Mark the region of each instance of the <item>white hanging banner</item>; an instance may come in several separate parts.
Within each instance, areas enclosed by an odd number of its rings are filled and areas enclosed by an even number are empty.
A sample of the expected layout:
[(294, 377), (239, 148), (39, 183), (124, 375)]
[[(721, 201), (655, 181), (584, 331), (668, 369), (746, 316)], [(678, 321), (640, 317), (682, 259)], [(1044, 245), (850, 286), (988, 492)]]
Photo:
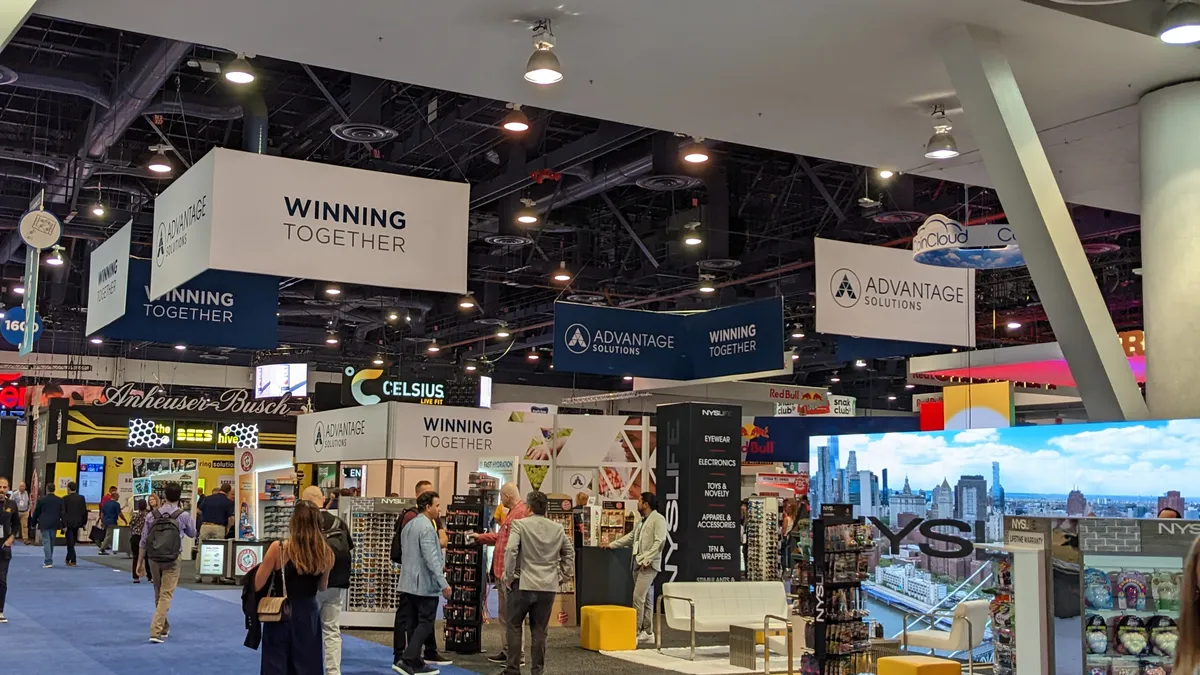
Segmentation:
[(91, 253), (89, 264), (88, 300), (85, 332), (89, 336), (123, 316), (126, 310), (132, 225), (132, 219)]
[(469, 185), (425, 179), (215, 148), (156, 198), (151, 297), (157, 298), (208, 269), (213, 269), (462, 294), (466, 293)]
[(816, 264), (816, 329), (822, 333), (973, 347), (975, 343), (975, 309), (974, 270), (937, 267), (915, 263), (910, 252), (906, 250), (849, 243), (817, 238), (815, 242)]

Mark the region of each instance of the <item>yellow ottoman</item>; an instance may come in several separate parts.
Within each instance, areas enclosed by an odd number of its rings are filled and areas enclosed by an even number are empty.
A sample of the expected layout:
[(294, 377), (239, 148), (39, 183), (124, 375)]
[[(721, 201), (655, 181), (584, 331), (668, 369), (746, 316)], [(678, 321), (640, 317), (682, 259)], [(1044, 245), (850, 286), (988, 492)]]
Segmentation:
[(877, 675), (961, 675), (961, 664), (957, 661), (934, 657), (918, 655), (905, 655), (903, 656), (891, 656), (879, 658), (877, 662)]
[(581, 608), (581, 646), (585, 649), (595, 651), (620, 651), (635, 650), (637, 646), (637, 613), (632, 607), (605, 605), (590, 605)]

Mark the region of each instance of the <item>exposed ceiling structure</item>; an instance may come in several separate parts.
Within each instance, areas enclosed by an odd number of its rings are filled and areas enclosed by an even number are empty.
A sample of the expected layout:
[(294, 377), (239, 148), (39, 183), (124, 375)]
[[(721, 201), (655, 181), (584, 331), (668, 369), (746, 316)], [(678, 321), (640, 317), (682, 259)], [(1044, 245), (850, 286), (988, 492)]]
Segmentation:
[[(509, 100), (479, 94), (513, 92), (507, 82), (529, 54), (523, 26), (496, 27), (508, 4), (479, 21), (463, 19), (461, 29), (481, 33), (467, 51), (484, 79), (461, 80), (463, 94), (411, 83), (450, 80), (422, 75), (436, 58), (414, 60), (395, 33), (378, 40), (358, 28), (356, 48), (306, 64), (284, 60), (289, 49), (264, 50), (249, 59), (259, 78), (247, 88), (229, 85), (219, 73), (243, 48), (234, 25), (219, 48), (176, 40), (203, 34), (225, 0), (212, 0), (195, 23), (174, 24), (154, 37), (35, 14), (0, 56), (0, 250), (6, 304), (13, 304), (22, 261), (14, 225), (36, 191), (46, 189), (48, 207), (66, 219), (67, 266), (46, 272), (41, 308), (48, 326), (40, 350), (241, 363), (276, 355), (194, 348), (182, 353), (154, 343), (88, 345), (83, 330), (87, 255), (106, 236), (133, 217), (135, 253), (149, 248), (153, 197), (170, 182), (144, 168), (152, 145), (170, 143), (177, 174), (214, 147), (233, 147), (320, 162), (471, 184), (470, 288), (477, 305), (465, 311), (456, 296), (353, 286), (335, 300), (324, 294), (324, 285), (303, 279), (284, 279), (280, 291), (280, 351), (331, 369), (380, 354), (408, 369), (460, 369), (465, 362), (492, 362), (499, 380), (593, 388), (628, 388), (619, 380), (553, 373), (549, 351), (553, 301), (558, 298), (648, 309), (700, 309), (779, 294), (785, 297), (789, 323), (806, 336), (790, 341), (800, 354), (792, 382), (819, 385), (840, 372), (836, 391), (857, 395), (864, 407), (905, 407), (902, 362), (884, 359), (862, 369), (848, 368), (832, 337), (812, 333), (812, 237), (818, 236), (905, 248), (924, 216), (937, 211), (969, 223), (1003, 221), (1003, 210), (991, 190), (954, 183), (942, 176), (984, 176), (966, 151), (954, 169), (918, 171), (882, 180), (875, 167), (911, 168), (931, 130), (925, 113), (912, 112), (911, 138), (873, 143), (872, 168), (818, 158), (829, 145), (804, 143), (805, 154), (751, 147), (744, 138), (777, 148), (796, 145), (786, 137), (766, 138), (779, 122), (753, 123), (755, 108), (800, 95), (796, 84), (750, 77), (739, 100), (709, 100), (726, 114), (734, 104), (748, 114), (742, 134), (711, 133), (709, 162), (697, 168), (679, 161), (680, 131), (709, 134), (706, 125), (686, 114), (671, 122), (663, 100), (647, 97), (644, 116), (612, 108), (614, 122), (554, 110), (590, 104), (588, 70), (621, 63), (587, 64), (569, 44), (590, 44), (585, 20), (603, 22), (606, 10), (577, 17), (564, 13), (560, 44), (571, 76), (553, 93), (522, 91), (532, 129), (518, 136), (499, 129)], [(1141, 326), (1137, 217), (1079, 205), (1072, 211), (1118, 328)], [(981, 346), (1054, 339), (1027, 271), (980, 272), (977, 286)], [(447, 2), (409, 6), (410, 24), (396, 29), (421, 38), (420, 23), (474, 3)], [(390, 57), (403, 54), (411, 80), (382, 79), (371, 47), (382, 43)], [(91, 16), (91, 9), (60, 0), (40, 4), (37, 11)], [(525, 229), (514, 221), (522, 199), (529, 200), (543, 222)], [(120, 24), (136, 0), (110, 0), (115, 13), (94, 20)], [(687, 67), (712, 66), (715, 55), (697, 47)], [(869, 127), (860, 108), (824, 111)], [(483, 56), (500, 35), (513, 39), (498, 59)], [(777, 29), (767, 17), (754, 21), (769, 47)], [(248, 21), (265, 3), (241, 0), (237, 13)], [(682, 235), (696, 223), (705, 243), (686, 247)], [(312, 49), (298, 24), (289, 50)], [(498, 61), (504, 68), (503, 84), (483, 81)], [(568, 285), (551, 278), (563, 263), (573, 276)], [(627, 73), (644, 96), (650, 86), (632, 68)], [(328, 68), (339, 60), (375, 77)], [(788, 127), (820, 125), (807, 111)], [(700, 275), (710, 275), (716, 293), (699, 292)], [(287, 34), (291, 18), (275, 16), (276, 33)], [(323, 342), (330, 328), (343, 338), (335, 348)], [(424, 351), (432, 338), (443, 348), (436, 356)], [(97, 200), (107, 208), (99, 218), (90, 209)], [(640, 125), (660, 118), (666, 131)], [(536, 363), (526, 357), (531, 350), (546, 350)], [(632, 43), (646, 28), (633, 26)], [(513, 336), (498, 340), (500, 326)], [(969, 149), (969, 131), (958, 142)]]

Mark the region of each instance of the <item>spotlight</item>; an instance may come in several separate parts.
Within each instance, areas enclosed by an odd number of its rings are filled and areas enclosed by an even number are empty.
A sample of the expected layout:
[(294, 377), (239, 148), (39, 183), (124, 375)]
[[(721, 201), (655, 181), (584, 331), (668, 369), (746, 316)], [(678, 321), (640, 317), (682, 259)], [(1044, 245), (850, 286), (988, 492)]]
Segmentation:
[(99, 336), (94, 336), (89, 339), (91, 344), (98, 345), (103, 344), (103, 338)]
[(337, 333), (333, 332), (330, 332), (325, 339), (326, 344), (331, 345), (335, 345), (339, 343), (340, 339)]
[(465, 370), (468, 372), (473, 372), (477, 370), (477, 366), (473, 363), (469, 363), (465, 365)]
[(893, 401), (897, 400), (897, 397), (894, 395), (889, 395), (887, 398), (888, 401)]
[(841, 379), (836, 373), (830, 377), (829, 380), (832, 383), (838, 383), (842, 380)]
[(798, 328), (791, 333), (791, 339), (803, 339), (806, 335)]
[(958, 348), (955, 347), (951, 349), (952, 354), (953, 353), (957, 353), (959, 351)]
[(859, 359), (855, 361), (855, 367), (860, 368), (865, 368), (867, 365), (865, 361), (861, 359)]
[(560, 261), (559, 267), (553, 275), (553, 280), (559, 282), (565, 282), (570, 281), (572, 277), (567, 268), (565, 261)]
[(879, 178), (885, 180), (892, 178), (895, 174), (895, 172), (889, 169), (880, 169), (878, 173)]
[(472, 296), (466, 295), (461, 298), (458, 303), (459, 308), (466, 310), (468, 310), (473, 308), (477, 305)]
[(184, 344), (180, 343), (174, 345), (174, 349), (178, 351), (185, 351), (188, 347)]
[(520, 104), (510, 104), (511, 110), (502, 121), (502, 128), (511, 132), (518, 133), (527, 131), (530, 127), (530, 121), (527, 115), (521, 109)]
[(57, 267), (62, 266), (65, 262), (61, 254), (61, 250), (56, 245), (50, 255), (46, 257), (45, 263), (48, 265)]
[(92, 205), (91, 211), (95, 216), (100, 217), (104, 216), (106, 212), (105, 208), (101, 202), (97, 201)]
[(255, 81), (255, 75), (252, 68), (243, 54), (239, 53), (237, 57), (224, 68), (224, 77), (233, 84), (247, 84)]
[(549, 363), (549, 368), (552, 369), (555, 367), (553, 363), (551, 363), (550, 365)]
[(914, 389), (916, 385), (909, 383), (911, 384), (906, 384), (905, 387), (906, 390), (910, 390)]
[(502, 339), (509, 338), (511, 334), (506, 327), (501, 327), (496, 331), (495, 337)]
[(147, 167), (150, 171), (161, 174), (169, 173), (173, 171), (173, 166), (164, 151), (171, 149), (170, 145), (155, 145), (148, 148), (155, 153), (148, 162)]
[(1164, 18), (1158, 37), (1165, 43), (1172, 44), (1192, 44), (1200, 42), (1200, 6), (1190, 0), (1185, 0), (1176, 4), (1169, 10)]
[(1016, 330), (1022, 327), (1021, 323), (1017, 321), (1009, 321), (1007, 324), (1007, 328), (1010, 330)]
[(429, 353), (436, 353), (440, 352), (440, 348), (437, 343), (435, 338), (427, 347), (426, 350)]
[(382, 354), (377, 354), (372, 361), (373, 365), (380, 366), (385, 365), (385, 360)]
[(791, 360), (794, 361), (798, 360), (800, 358), (798, 354), (793, 353), (791, 356)]
[(412, 320), (411, 315), (406, 315), (405, 318), (406, 323), (411, 323)]
[(686, 224), (685, 229), (683, 243), (688, 246), (697, 246), (703, 243), (703, 240), (698, 230), (701, 223), (697, 222)]
[(697, 289), (701, 294), (712, 294), (716, 289), (713, 283), (713, 277), (710, 275), (701, 275), (700, 283)]
[(516, 221), (521, 224), (526, 225), (536, 224), (539, 220), (539, 215), (533, 208), (534, 204), (533, 200), (526, 198), (521, 198), (522, 208), (518, 209), (515, 215)]
[(12, 290), (15, 294), (22, 295), (25, 293), (25, 287), (19, 283), (18, 285), (14, 286)]
[(692, 137), (692, 140), (682, 145), (680, 151), (682, 159), (686, 162), (694, 164), (706, 163), (710, 158), (708, 148), (702, 143), (703, 139), (699, 137)]
[(530, 351), (527, 356), (528, 361), (537, 361), (541, 358), (537, 351)]
[(334, 284), (330, 284), (325, 288), (324, 293), (330, 296), (340, 296), (343, 292), (339, 285)]
[(387, 320), (391, 322), (395, 322), (399, 320), (399, 316), (397, 312), (393, 311), (389, 311), (387, 315)]
[(626, 375), (622, 377), (625, 382), (633, 381), (633, 376), (629, 375)]
[(956, 142), (950, 132), (953, 128), (945, 114), (943, 106), (939, 105), (934, 107), (934, 127), (935, 131), (928, 141), (925, 157), (929, 159), (950, 159), (959, 155)]
[(525, 80), (538, 85), (547, 85), (559, 82), (564, 79), (558, 57), (553, 53), (554, 41), (550, 20), (539, 20), (534, 28), (533, 39), (534, 51), (527, 63), (526, 71), (524, 75)]

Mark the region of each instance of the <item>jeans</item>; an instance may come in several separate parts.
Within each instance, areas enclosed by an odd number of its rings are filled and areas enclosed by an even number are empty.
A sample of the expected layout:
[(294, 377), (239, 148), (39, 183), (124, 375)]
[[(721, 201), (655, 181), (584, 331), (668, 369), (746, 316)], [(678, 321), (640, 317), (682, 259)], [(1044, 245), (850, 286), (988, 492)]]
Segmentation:
[(78, 539), (78, 528), (68, 527), (65, 532), (66, 546), (67, 546), (66, 561), (69, 564), (75, 564), (77, 561), (75, 545)]
[(637, 612), (637, 629), (639, 633), (653, 633), (653, 623), (654, 609), (651, 589), (658, 572), (651, 568), (635, 570), (635, 581), (633, 599), (633, 605)]
[(329, 588), (316, 595), (319, 610), (324, 648), (324, 675), (340, 675), (342, 643), (340, 624), (340, 614), (344, 597), (345, 589), (335, 588)]
[(509, 648), (507, 627), (508, 625), (508, 598), (509, 592), (505, 590), (503, 582), (499, 582), (496, 586), (498, 597), (498, 621), (501, 629), (502, 645), (502, 653), (507, 655)]
[(0, 614), (3, 614), (8, 586), (7, 581), (8, 572), (11, 559), (11, 550), (0, 548)]
[(56, 534), (56, 530), (41, 530), (42, 543), (44, 554), (44, 564), (48, 565), (52, 564), (52, 558), (54, 546), (54, 542)]
[(521, 654), (523, 650), (522, 639), (522, 629), (527, 616), (529, 620), (531, 637), (530, 658), (532, 675), (543, 675), (548, 623), (553, 609), (556, 593), (551, 591), (525, 591), (513, 589), (508, 592), (507, 636), (508, 650), (504, 675), (520, 675)]
[[(398, 660), (414, 666), (424, 666), (424, 660), (421, 656), (423, 650), (425, 656), (433, 656), (436, 652), (436, 643), (429, 645), (425, 644), (432, 642), (437, 609), (441, 596), (420, 596), (401, 592), (398, 614), (403, 614), (403, 626), (405, 641), (405, 647)], [(394, 635), (394, 649), (396, 637)]]
[(167, 616), (180, 576), (180, 566), (179, 561), (168, 563), (160, 563), (148, 560), (147, 566), (153, 570), (153, 582), (156, 607), (150, 630), (150, 637), (160, 637), (165, 634), (169, 633), (170, 628)]

